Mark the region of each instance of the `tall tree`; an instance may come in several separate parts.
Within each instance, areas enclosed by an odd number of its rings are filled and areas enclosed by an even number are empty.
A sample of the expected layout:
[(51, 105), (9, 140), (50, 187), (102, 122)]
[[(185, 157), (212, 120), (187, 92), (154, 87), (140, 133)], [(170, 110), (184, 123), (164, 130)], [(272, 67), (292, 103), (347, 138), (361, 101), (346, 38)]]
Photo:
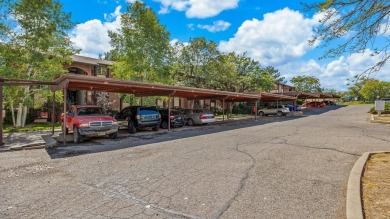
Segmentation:
[(318, 0), (314, 3), (310, 4), (306, 4), (307, 9), (313, 9), (322, 12), (324, 16), (320, 21), (321, 24), (318, 28), (314, 37), (309, 43), (322, 42), (324, 47), (331, 46), (325, 53), (323, 57), (328, 57), (333, 58), (344, 53), (365, 53), (369, 48), (371, 51), (371, 55), (379, 55), (380, 59), (376, 64), (362, 73), (368, 73), (379, 70), (386, 62), (390, 58), (389, 45), (390, 11), (390, 4), (388, 0), (376, 0), (372, 1), (354, 0)]
[(297, 91), (308, 92), (320, 92), (322, 91), (319, 79), (315, 78), (317, 77), (303, 75), (301, 76), (297, 76), (292, 78), (290, 81), (294, 86)]
[(390, 82), (381, 81), (377, 80), (368, 80), (363, 86), (360, 91), (360, 92), (365, 99), (368, 100), (373, 100), (377, 98), (378, 97), (388, 97), (386, 96), (390, 95)]
[[(71, 14), (63, 12), (61, 3), (56, 0), (6, 0), (1, 2), (2, 7), (0, 10), (7, 14), (0, 18), (0, 29), (6, 32), (1, 35), (3, 41), (0, 45), (0, 73), (1, 77), (31, 80), (49, 80), (60, 74), (64, 73), (63, 64), (71, 62), (71, 56), (75, 51), (72, 47), (67, 31), (74, 27), (74, 23), (70, 21)], [(23, 98), (17, 98), (20, 92), (12, 92), (5, 95), (11, 102), (19, 107), (17, 121), (24, 126), (28, 109), (32, 104), (33, 95), (45, 96), (49, 93), (47, 88), (43, 87), (38, 88), (27, 86), (23, 90), (24, 93)]]
[(286, 83), (285, 78), (286, 77), (282, 77), (280, 71), (272, 66), (269, 66), (267, 67), (262, 70), (266, 71), (264, 72), (274, 79), (274, 82), (284, 84)]
[(214, 77), (213, 71), (215, 70), (215, 63), (220, 54), (218, 47), (216, 43), (212, 41), (207, 41), (204, 37), (191, 39), (188, 45), (178, 44), (176, 46), (178, 54), (176, 68), (173, 76), (178, 85), (190, 86), (195, 87), (206, 88), (210, 88), (210, 83), (213, 83)]
[(113, 66), (114, 77), (122, 79), (128, 79), (149, 82), (163, 82), (169, 79), (168, 63), (168, 59), (171, 51), (169, 41), (170, 34), (165, 27), (161, 25), (154, 11), (138, 0), (133, 3), (128, 3), (126, 12), (121, 15), (121, 27), (116, 31), (109, 31), (112, 49), (105, 55), (116, 61)]

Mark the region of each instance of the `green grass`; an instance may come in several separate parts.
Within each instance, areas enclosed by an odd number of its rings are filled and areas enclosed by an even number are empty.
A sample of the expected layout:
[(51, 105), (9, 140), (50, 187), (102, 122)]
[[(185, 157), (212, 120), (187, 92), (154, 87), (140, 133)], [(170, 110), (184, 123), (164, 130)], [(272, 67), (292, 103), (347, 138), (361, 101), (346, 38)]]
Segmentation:
[[(15, 128), (11, 125), (4, 125), (3, 130), (4, 133), (17, 132), (37, 131), (44, 130), (51, 130), (52, 128), (52, 124), (50, 123), (32, 123), (34, 124), (29, 124), (22, 128)], [(61, 129), (61, 127), (59, 124), (55, 124), (55, 129)]]
[[(251, 115), (247, 114), (229, 114), (229, 117), (232, 118), (232, 117), (235, 118), (246, 117)], [(222, 119), (223, 117), (223, 115), (221, 114), (219, 114), (215, 116), (215, 118)], [(225, 114), (225, 119), (227, 116), (227, 114)]]

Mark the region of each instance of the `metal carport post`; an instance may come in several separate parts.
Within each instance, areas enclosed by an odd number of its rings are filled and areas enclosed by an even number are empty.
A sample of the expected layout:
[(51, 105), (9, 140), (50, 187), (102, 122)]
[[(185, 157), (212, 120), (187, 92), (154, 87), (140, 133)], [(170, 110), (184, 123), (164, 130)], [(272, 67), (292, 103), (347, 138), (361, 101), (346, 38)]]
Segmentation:
[(63, 144), (66, 145), (66, 119), (67, 115), (66, 115), (67, 99), (67, 90), (65, 87), (63, 90), (63, 104), (64, 102), (63, 107), (63, 125), (62, 129), (63, 133)]
[(4, 145), (3, 140), (3, 86), (4, 80), (0, 78), (0, 110), (1, 108), (0, 117), (0, 146)]

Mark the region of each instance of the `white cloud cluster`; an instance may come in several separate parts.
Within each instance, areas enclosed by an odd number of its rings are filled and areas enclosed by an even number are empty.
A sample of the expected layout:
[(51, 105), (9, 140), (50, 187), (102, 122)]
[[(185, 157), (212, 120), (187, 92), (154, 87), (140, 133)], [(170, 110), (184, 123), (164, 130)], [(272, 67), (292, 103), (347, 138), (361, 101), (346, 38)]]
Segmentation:
[[(290, 62), (277, 67), (281, 71), (288, 81), (294, 76), (303, 75), (313, 76), (319, 78), (322, 86), (326, 88), (332, 88), (338, 90), (346, 90), (349, 81), (346, 79), (352, 79), (354, 75), (360, 74), (370, 67), (376, 64), (381, 58), (380, 56), (371, 56), (371, 51), (368, 50), (363, 54), (354, 53), (347, 57), (342, 56), (335, 60), (321, 66), (318, 62), (314, 60)], [(390, 76), (388, 73), (390, 70), (390, 64), (386, 64), (380, 71), (371, 75), (371, 76), (380, 80), (390, 81)]]
[(187, 18), (207, 18), (215, 16), (225, 10), (237, 8), (239, 0), (225, 0), (221, 1), (211, 0), (153, 0), (161, 3), (161, 8), (159, 12), (161, 14), (169, 13), (171, 9), (179, 11), (185, 11)]
[(71, 40), (74, 44), (75, 48), (81, 49), (80, 54), (91, 57), (96, 57), (100, 54), (103, 54), (112, 48), (109, 43), (110, 39), (108, 35), (108, 31), (115, 31), (120, 28), (120, 24), (121, 6), (117, 6), (115, 12), (108, 14), (104, 14), (105, 22), (95, 19), (87, 21), (83, 23), (77, 25), (72, 31), (70, 35)]
[(228, 22), (221, 20), (217, 20), (219, 21), (214, 21), (212, 25), (197, 25), (197, 27), (201, 29), (205, 29), (212, 33), (224, 31), (228, 28), (229, 28), (231, 24)]
[(264, 20), (253, 19), (244, 21), (243, 23), (234, 36), (227, 41), (220, 41), (220, 50), (228, 52), (234, 51), (240, 53), (247, 52), (248, 55), (258, 61), (263, 65), (279, 65), (284, 64), (290, 61), (295, 60), (302, 56), (309, 50), (313, 49), (316, 45), (310, 46), (307, 41), (313, 36), (313, 26), (318, 25), (319, 15), (315, 15), (310, 19), (306, 18), (299, 12), (287, 8), (270, 13), (264, 14)]

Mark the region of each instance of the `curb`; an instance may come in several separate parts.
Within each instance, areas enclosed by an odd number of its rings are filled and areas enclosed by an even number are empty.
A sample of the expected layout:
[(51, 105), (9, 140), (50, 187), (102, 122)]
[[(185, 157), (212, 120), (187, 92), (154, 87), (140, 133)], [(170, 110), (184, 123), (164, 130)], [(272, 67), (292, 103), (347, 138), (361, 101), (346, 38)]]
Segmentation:
[(373, 123), (377, 123), (390, 124), (390, 121), (386, 121), (376, 120), (375, 121), (374, 116), (372, 113), (371, 116), (370, 122)]
[(364, 168), (367, 161), (371, 155), (379, 153), (390, 153), (386, 151), (374, 151), (372, 152), (365, 152), (357, 161), (353, 167), (350, 174), (348, 181), (347, 191), (346, 204), (346, 219), (362, 219), (364, 218), (362, 202), (361, 185), (361, 178), (363, 174)]

